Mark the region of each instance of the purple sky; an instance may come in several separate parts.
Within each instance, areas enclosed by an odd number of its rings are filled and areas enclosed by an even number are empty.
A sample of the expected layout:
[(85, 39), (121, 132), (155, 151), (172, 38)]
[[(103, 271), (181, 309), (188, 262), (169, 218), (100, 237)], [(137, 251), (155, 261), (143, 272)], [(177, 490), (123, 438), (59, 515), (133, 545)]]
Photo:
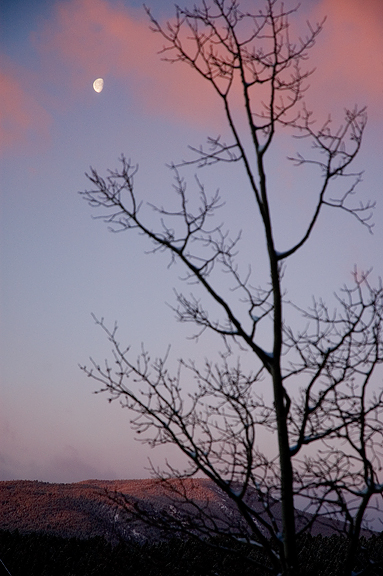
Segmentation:
[[(195, 80), (187, 69), (162, 63), (156, 53), (162, 47), (159, 37), (151, 33), (140, 2), (131, 0), (3, 0), (0, 6), (0, 163), (1, 273), (0, 296), (1, 346), (0, 368), (0, 479), (31, 479), (66, 482), (90, 479), (135, 478), (148, 476), (147, 457), (160, 464), (169, 451), (153, 452), (136, 442), (129, 426), (129, 414), (102, 396), (92, 395), (94, 386), (77, 367), (91, 355), (100, 361), (108, 355), (110, 346), (91, 318), (92, 311), (111, 325), (118, 319), (121, 339), (137, 354), (143, 341), (153, 356), (163, 354), (170, 343), (174, 357), (214, 357), (217, 343), (207, 336), (199, 346), (187, 339), (192, 327), (177, 325), (167, 304), (173, 302), (173, 286), (180, 286), (178, 269), (167, 270), (167, 257), (144, 255), (150, 245), (134, 234), (110, 234), (76, 192), (88, 187), (84, 173), (92, 165), (102, 171), (115, 167), (122, 151), (140, 165), (136, 188), (145, 200), (163, 204), (170, 196), (173, 182), (165, 164), (187, 156), (187, 145), (204, 143), (207, 136), (225, 132), (219, 107), (207, 87)], [(380, 0), (308, 0), (294, 29), (303, 34), (306, 17), (317, 20), (327, 13), (327, 24), (312, 53), (312, 65), (317, 67), (307, 99), (323, 119), (329, 111), (336, 118), (356, 103), (369, 105), (369, 120), (362, 149), (354, 168), (366, 171), (358, 192), (360, 200), (377, 200), (374, 235), (342, 213), (324, 213), (309, 245), (289, 263), (285, 282), (295, 300), (308, 304), (312, 294), (328, 298), (345, 282), (349, 282), (354, 263), (363, 270), (374, 267), (373, 278), (382, 273), (383, 222), (382, 184), (383, 94), (383, 5)], [(295, 143), (282, 136), (281, 145), (276, 147), (270, 165), (276, 236), (282, 248), (292, 244), (314, 201), (309, 182), (282, 160), (295, 151)], [(252, 214), (240, 207), (229, 192), (247, 187), (239, 173), (225, 169), (199, 173), (209, 190), (220, 188), (234, 229), (254, 227)], [(159, 20), (172, 17), (173, 9), (168, 0), (147, 2)], [(104, 77), (104, 90), (98, 95), (91, 89), (94, 78)], [(258, 257), (244, 249), (243, 263)]]

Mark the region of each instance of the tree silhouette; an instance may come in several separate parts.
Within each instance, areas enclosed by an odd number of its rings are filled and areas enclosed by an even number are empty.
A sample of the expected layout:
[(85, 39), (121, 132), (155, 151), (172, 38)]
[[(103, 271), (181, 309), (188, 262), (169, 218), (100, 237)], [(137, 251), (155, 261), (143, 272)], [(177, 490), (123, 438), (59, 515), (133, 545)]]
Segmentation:
[[(198, 336), (207, 329), (221, 336), (224, 343), (220, 366), (208, 360), (203, 367), (182, 358), (174, 375), (167, 369), (167, 357), (152, 361), (145, 350), (136, 362), (117, 341), (116, 326), (110, 330), (97, 318), (114, 347), (113, 365), (93, 363), (82, 370), (101, 384), (101, 391), (107, 391), (112, 399), (119, 398), (135, 415), (131, 426), (153, 446), (174, 443), (186, 456), (191, 466), (185, 471), (172, 468), (162, 475), (183, 478), (202, 472), (226, 494), (242, 520), (234, 525), (213, 519), (206, 508), (183, 513), (181, 526), (189, 525), (194, 534), (221, 534), (265, 548), (271, 574), (299, 575), (298, 536), (320, 520), (331, 519), (350, 539), (343, 573), (350, 574), (365, 512), (383, 488), (379, 475), (382, 454), (383, 412), (382, 390), (372, 378), (383, 358), (382, 328), (383, 292), (381, 284), (374, 288), (367, 275), (354, 270), (354, 283), (340, 291), (334, 311), (320, 299), (307, 310), (286, 293), (282, 274), (290, 258), (307, 244), (324, 207), (349, 213), (370, 231), (373, 203), (351, 203), (362, 174), (348, 170), (360, 148), (366, 121), (366, 108), (346, 109), (344, 123), (334, 128), (329, 118), (319, 129), (303, 100), (310, 71), (302, 68), (324, 22), (308, 27), (306, 37), (291, 41), (289, 18), (295, 13), (276, 0), (267, 0), (252, 14), (236, 0), (203, 0), (199, 8), (176, 9), (175, 19), (163, 27), (147, 9), (153, 30), (166, 42), (162, 51), (164, 59), (188, 65), (210, 85), (225, 113), (231, 138), (209, 137), (207, 147), (192, 148), (193, 159), (171, 165), (178, 209), (150, 205), (158, 217), (158, 227), (155, 231), (135, 190), (136, 165), (122, 155), (120, 168), (103, 177), (93, 168), (88, 176), (93, 189), (80, 192), (92, 207), (105, 209), (101, 217), (114, 231), (135, 229), (153, 241), (153, 251), (165, 251), (186, 270), (184, 279), (200, 286), (213, 304), (211, 311), (195, 296), (176, 293), (175, 315), (180, 322), (193, 322), (198, 328)], [(218, 193), (209, 195), (200, 178), (195, 178), (197, 192), (189, 193), (181, 172), (188, 164), (200, 168), (222, 163), (241, 165), (253, 197), (254, 222), (262, 222), (270, 276), (264, 286), (254, 287), (258, 251), (245, 274), (240, 259), (240, 235), (230, 236), (228, 221), (225, 226), (217, 220), (222, 201)], [(267, 176), (266, 160), (281, 127), (311, 145), (288, 160), (297, 166), (310, 164), (319, 170), (319, 179), (310, 181), (310, 193), (317, 200), (298, 240), (291, 246), (276, 248)], [(260, 452), (256, 444), (256, 430), (269, 430), (277, 440), (276, 456)], [(253, 353), (253, 372), (244, 372), (238, 359), (243, 349)], [(304, 331), (288, 324), (285, 311), (289, 309), (307, 322)], [(192, 394), (185, 393), (181, 383), (192, 375), (199, 388)], [(258, 335), (267, 333), (273, 343), (269, 353)], [(231, 290), (220, 279), (220, 273), (231, 279)], [(269, 402), (264, 391), (273, 391)], [(243, 101), (238, 111), (238, 93)]]

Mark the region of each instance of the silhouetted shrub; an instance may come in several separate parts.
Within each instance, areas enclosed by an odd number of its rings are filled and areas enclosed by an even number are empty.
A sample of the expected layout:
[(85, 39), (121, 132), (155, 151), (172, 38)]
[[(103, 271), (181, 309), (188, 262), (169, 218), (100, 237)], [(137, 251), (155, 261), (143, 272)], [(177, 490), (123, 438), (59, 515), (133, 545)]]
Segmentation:
[[(267, 572), (256, 566), (253, 562), (266, 566), (266, 560), (261, 551), (240, 543), (230, 545), (231, 550), (224, 550), (229, 544), (222, 539), (213, 539), (209, 542), (204, 543), (194, 539), (184, 540), (175, 538), (162, 542), (140, 544), (133, 542), (121, 542), (114, 546), (101, 537), (97, 537), (84, 540), (76, 538), (67, 539), (38, 532), (23, 534), (13, 531), (0, 531), (0, 557), (12, 576), (200, 576), (255, 576), (266, 576)], [(315, 536), (304, 536), (299, 543), (299, 557), (302, 573), (308, 576), (338, 576), (342, 568), (347, 546), (347, 539), (333, 535), (329, 537)], [(370, 563), (366, 576), (381, 576), (383, 561), (383, 534), (360, 540), (357, 570)], [(0, 576), (7, 575), (0, 563)]]

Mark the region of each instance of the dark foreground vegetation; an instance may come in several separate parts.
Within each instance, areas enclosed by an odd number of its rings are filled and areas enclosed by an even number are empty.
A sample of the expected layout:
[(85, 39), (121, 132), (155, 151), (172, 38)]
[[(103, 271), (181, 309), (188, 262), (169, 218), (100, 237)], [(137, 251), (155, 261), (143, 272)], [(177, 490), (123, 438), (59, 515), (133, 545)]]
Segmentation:
[[(35, 532), (21, 535), (18, 531), (0, 531), (0, 558), (12, 576), (166, 576), (263, 576), (268, 573), (246, 560), (243, 546), (239, 543), (237, 549), (238, 554), (224, 553), (221, 548), (215, 546), (218, 542), (212, 541), (210, 546), (194, 540), (175, 539), (155, 544), (131, 542), (122, 542), (114, 546), (103, 538), (97, 537), (85, 540), (74, 538), (64, 538)], [(299, 558), (303, 574), (310, 576), (336, 576), (341, 573), (347, 545), (345, 538), (334, 535), (330, 537), (306, 537), (301, 541)], [(381, 576), (383, 563), (383, 533), (367, 539), (361, 539), (355, 573), (373, 576)], [(267, 560), (262, 557), (262, 552), (253, 551), (250, 556), (256, 563), (260, 562), (267, 567)], [(0, 562), (0, 576), (8, 574)], [(368, 565), (368, 570), (360, 570)]]

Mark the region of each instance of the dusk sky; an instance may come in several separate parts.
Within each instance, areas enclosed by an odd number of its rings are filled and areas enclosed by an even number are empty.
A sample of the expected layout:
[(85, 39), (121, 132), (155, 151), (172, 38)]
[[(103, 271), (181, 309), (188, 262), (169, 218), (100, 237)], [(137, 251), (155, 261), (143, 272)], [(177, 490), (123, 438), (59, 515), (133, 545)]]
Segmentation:
[[(77, 192), (89, 187), (85, 174), (91, 165), (104, 174), (108, 168), (116, 168), (121, 152), (140, 165), (135, 184), (144, 201), (164, 204), (172, 195), (172, 178), (165, 164), (188, 157), (188, 144), (199, 147), (208, 137), (227, 133), (219, 103), (209, 89), (185, 66), (168, 64), (160, 60), (161, 38), (149, 30), (148, 18), (139, 0), (0, 0), (0, 329), (0, 480), (18, 479), (71, 482), (89, 479), (148, 478), (148, 456), (159, 465), (169, 453), (165, 450), (154, 452), (134, 440), (128, 413), (102, 395), (92, 395), (96, 385), (82, 373), (77, 365), (87, 363), (90, 355), (99, 361), (110, 355), (110, 345), (90, 315), (102, 316), (110, 327), (118, 320), (121, 341), (131, 345), (135, 356), (143, 343), (153, 356), (164, 354), (171, 343), (173, 357), (212, 357), (217, 353), (215, 340), (205, 335), (197, 344), (189, 339), (193, 327), (177, 324), (168, 304), (174, 303), (173, 287), (180, 287), (181, 269), (167, 267), (167, 257), (144, 253), (152, 246), (135, 233), (111, 234)], [(354, 202), (376, 200), (374, 234), (340, 211), (324, 211), (306, 249), (287, 263), (286, 286), (297, 303), (308, 304), (312, 295), (328, 298), (350, 279), (355, 264), (362, 270), (372, 269), (372, 281), (382, 275), (383, 227), (383, 2), (379, 0), (302, 0), (302, 8), (292, 23), (292, 33), (305, 34), (307, 18), (314, 23), (327, 16), (326, 24), (312, 52), (309, 67), (317, 67), (305, 100), (323, 121), (329, 112), (338, 121), (345, 107), (368, 105), (368, 121), (362, 148), (353, 168), (365, 171)], [(308, 180), (283, 158), (294, 153), (296, 144), (283, 133), (269, 162), (277, 243), (284, 249), (292, 244), (314, 201), (319, 179)], [(234, 227), (253, 227), (253, 214), (242, 210), (240, 190), (247, 182), (226, 168), (199, 171), (198, 175), (212, 192), (219, 187)], [(174, 6), (169, 0), (147, 0), (147, 4), (160, 22), (173, 18)], [(257, 265), (257, 253), (244, 250), (244, 261)], [(104, 78), (104, 89), (98, 94), (92, 89), (94, 79)], [(259, 0), (246, 0), (246, 5), (256, 5)]]

